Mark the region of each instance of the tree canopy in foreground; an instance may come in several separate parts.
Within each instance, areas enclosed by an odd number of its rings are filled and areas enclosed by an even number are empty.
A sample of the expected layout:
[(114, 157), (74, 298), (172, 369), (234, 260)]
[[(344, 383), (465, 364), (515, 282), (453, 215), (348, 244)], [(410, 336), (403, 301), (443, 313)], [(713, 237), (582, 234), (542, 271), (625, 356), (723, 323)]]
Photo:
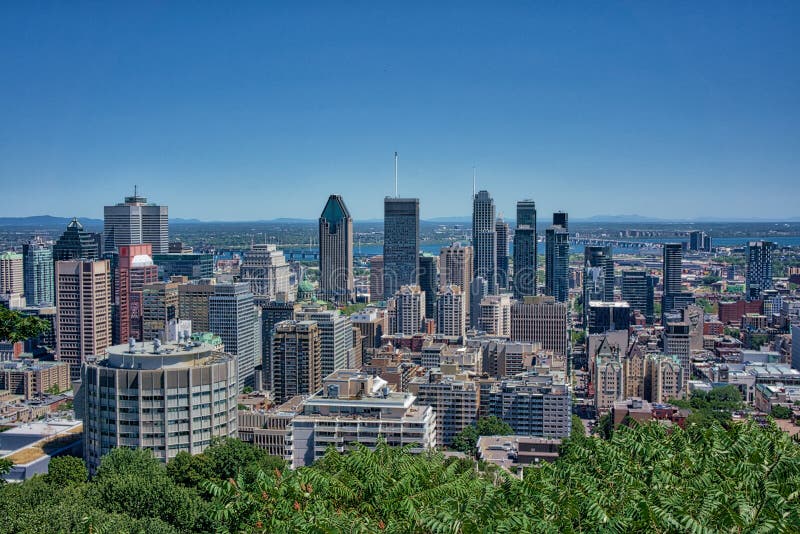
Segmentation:
[(661, 532), (800, 532), (800, 446), (772, 424), (764, 429), (753, 423), (668, 429), (655, 423), (617, 429), (609, 441), (577, 434), (568, 440), (559, 461), (525, 470), (523, 481), (499, 470), (464, 459), (448, 459), (437, 453), (415, 456), (406, 448), (393, 448), (381, 443), (375, 452), (360, 446), (346, 456), (331, 450), (315, 465), (293, 471), (260, 452), (246, 453), (239, 442), (216, 442), (209, 454), (180, 459), (182, 468), (161, 466), (147, 451), (112, 451), (92, 480), (85, 483), (79, 469), (62, 469), (62, 477), (38, 477), (21, 484), (6, 484), (0, 490), (0, 524), (0, 532), (237, 532)]

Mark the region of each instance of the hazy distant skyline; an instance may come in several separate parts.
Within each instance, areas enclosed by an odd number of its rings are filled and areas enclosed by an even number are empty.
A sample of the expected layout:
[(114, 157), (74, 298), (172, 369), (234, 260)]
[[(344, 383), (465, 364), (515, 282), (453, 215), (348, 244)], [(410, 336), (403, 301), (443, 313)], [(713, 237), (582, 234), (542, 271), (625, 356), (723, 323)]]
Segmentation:
[(384, 196), (394, 193), (393, 152), (400, 152), (400, 196), (419, 197), (422, 219), (470, 214), (473, 165), (477, 167), (478, 189), (488, 189), (501, 212), (512, 219), (516, 200), (534, 198), (540, 216), (560, 209), (577, 218), (603, 214), (637, 214), (668, 219), (710, 217), (787, 219), (800, 215), (796, 200), (800, 169), (800, 6), (797, 2), (593, 3), (515, 5), (332, 3), (140, 3), (126, 4), (6, 3), (0, 6), (0, 169), (3, 204), (0, 216), (51, 215), (101, 218), (103, 207), (131, 194), (135, 183), (149, 200), (170, 206), (170, 217), (209, 220), (263, 220), (283, 217), (318, 218), (330, 192), (342, 194), (355, 220), (382, 218)]

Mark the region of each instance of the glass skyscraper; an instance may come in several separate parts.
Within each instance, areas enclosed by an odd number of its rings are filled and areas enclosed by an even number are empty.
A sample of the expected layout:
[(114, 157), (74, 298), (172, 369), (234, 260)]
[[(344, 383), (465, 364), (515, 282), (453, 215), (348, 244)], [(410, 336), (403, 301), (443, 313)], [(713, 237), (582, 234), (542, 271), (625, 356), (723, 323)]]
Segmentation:
[(419, 199), (386, 197), (384, 201), (384, 252), (383, 256), (384, 298), (391, 298), (404, 285), (418, 285), (420, 240), (419, 227)]
[(497, 270), (497, 237), (495, 225), (495, 206), (492, 198), (487, 191), (481, 190), (475, 196), (473, 202), (472, 229), (473, 239), (473, 278), (482, 277), (487, 281), (489, 294), (496, 294), (498, 289)]
[(546, 230), (546, 286), (547, 294), (554, 297), (557, 302), (567, 302), (569, 293), (569, 236), (567, 224), (567, 214), (563, 212), (553, 213), (553, 225)]
[(50, 305), (55, 304), (53, 251), (41, 238), (37, 238), (23, 245), (24, 292), (28, 306), (37, 306)]
[(536, 209), (534, 200), (524, 200), (517, 203), (517, 218), (514, 236), (513, 267), (513, 291), (515, 298), (520, 299), (524, 296), (534, 296), (537, 291), (537, 272), (538, 266), (536, 224)]

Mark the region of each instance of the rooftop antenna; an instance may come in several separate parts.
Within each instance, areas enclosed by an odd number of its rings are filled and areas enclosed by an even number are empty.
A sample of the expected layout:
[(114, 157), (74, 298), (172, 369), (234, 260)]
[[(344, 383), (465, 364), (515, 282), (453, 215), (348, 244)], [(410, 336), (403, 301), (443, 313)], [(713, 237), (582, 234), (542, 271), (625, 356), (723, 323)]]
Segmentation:
[(473, 166), (473, 199), (475, 198), (476, 194), (476, 168), (477, 167)]
[(396, 150), (394, 154), (395, 170), (395, 198), (399, 198), (398, 187), (398, 154)]
[(135, 183), (134, 190), (134, 197), (137, 197), (138, 195), (138, 187)]

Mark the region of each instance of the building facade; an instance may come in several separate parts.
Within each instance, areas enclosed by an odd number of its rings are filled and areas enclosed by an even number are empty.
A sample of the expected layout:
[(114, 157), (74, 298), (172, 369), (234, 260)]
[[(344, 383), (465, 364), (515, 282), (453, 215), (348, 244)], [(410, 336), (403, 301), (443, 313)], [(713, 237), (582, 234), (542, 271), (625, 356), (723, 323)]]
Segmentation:
[(487, 191), (482, 190), (475, 195), (473, 201), (472, 228), (472, 245), (474, 250), (473, 261), (473, 278), (480, 276), (487, 280), (489, 295), (496, 294), (498, 289), (497, 268), (497, 236), (495, 226), (495, 203)]
[(521, 299), (525, 296), (535, 296), (537, 291), (538, 264), (536, 223), (536, 208), (534, 200), (525, 200), (517, 202), (517, 218), (514, 236), (513, 269), (513, 293), (515, 298)]
[(297, 395), (310, 395), (318, 392), (322, 385), (321, 340), (319, 328), (315, 321), (298, 321), (288, 320), (276, 323), (272, 337), (271, 366), (272, 372), (271, 381), (273, 385), (272, 389), (276, 402), (282, 403)]
[(245, 283), (215, 284), (213, 294), (209, 298), (209, 321), (210, 331), (221, 338), (226, 352), (236, 356), (237, 374), (240, 389), (247, 386), (255, 388), (259, 386), (255, 383), (255, 369), (256, 363), (260, 358), (260, 348), (257, 343), (260, 338), (258, 319), (249, 284)]
[(523, 302), (514, 303), (511, 307), (511, 340), (515, 341), (541, 344), (543, 350), (553, 351), (557, 355), (566, 356), (568, 347), (568, 331), (567, 308), (566, 303), (558, 302), (552, 297), (539, 296), (535, 297), (526, 297)]
[(81, 372), (81, 386), (75, 397), (81, 399), (84, 428), (84, 458), (91, 473), (95, 472), (103, 456), (115, 448), (150, 449), (155, 457), (164, 462), (171, 460), (181, 451), (196, 454), (202, 453), (215, 437), (235, 437), (237, 433), (237, 396), (239, 391), (234, 357), (211, 346), (182, 339), (179, 343), (162, 345), (158, 342), (134, 343), (108, 347), (107, 357), (86, 361)]
[(384, 202), (384, 237), (383, 270), (384, 279), (383, 288), (383, 297), (387, 299), (391, 297), (404, 285), (418, 285), (420, 240), (419, 223), (419, 199), (413, 198), (401, 198), (385, 197)]
[(44, 306), (53, 305), (55, 301), (54, 288), (54, 268), (52, 248), (39, 237), (23, 245), (23, 260), (24, 290), (27, 306)]
[(341, 195), (330, 195), (319, 220), (320, 293), (323, 300), (341, 304), (355, 302), (355, 289), (353, 271), (353, 221)]
[(465, 337), (466, 333), (466, 305), (464, 295), (459, 286), (453, 285), (446, 285), (441, 288), (438, 295), (436, 303), (437, 314), (436, 315), (436, 332), (443, 335)]
[(240, 281), (247, 283), (256, 303), (263, 304), (278, 300), (294, 300), (290, 284), (291, 269), (282, 251), (277, 250), (276, 244), (253, 244), (250, 250), (246, 252), (240, 269)]
[(24, 295), (24, 266), (23, 255), (10, 251), (0, 253), (0, 293)]
[(747, 249), (746, 292), (746, 297), (748, 301), (763, 299), (763, 291), (772, 289), (773, 285), (772, 272), (772, 253), (776, 246), (775, 243), (766, 241), (755, 241), (749, 243)]
[(545, 261), (546, 290), (548, 295), (554, 297), (557, 302), (567, 302), (569, 295), (569, 236), (567, 224), (567, 214), (562, 212), (553, 213), (553, 225), (548, 228), (545, 233), (545, 242), (546, 246)]
[(104, 252), (113, 252), (123, 245), (130, 245), (149, 244), (152, 248), (152, 253), (159, 254), (169, 253), (168, 207), (146, 202), (147, 198), (139, 196), (135, 192), (134, 196), (124, 198), (124, 202), (111, 206), (104, 206)]

